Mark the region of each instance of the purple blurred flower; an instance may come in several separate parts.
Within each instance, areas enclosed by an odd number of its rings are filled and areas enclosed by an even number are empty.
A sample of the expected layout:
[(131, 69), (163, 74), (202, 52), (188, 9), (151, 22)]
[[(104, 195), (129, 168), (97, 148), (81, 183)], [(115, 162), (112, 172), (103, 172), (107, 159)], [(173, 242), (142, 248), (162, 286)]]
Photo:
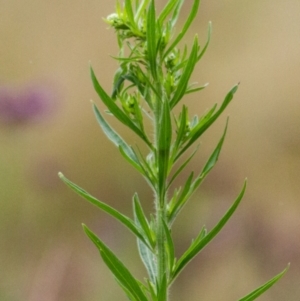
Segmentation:
[(37, 86), (29, 86), (24, 88), (10, 87), (0, 87), (0, 122), (4, 124), (13, 125), (28, 123), (34, 121), (43, 119), (52, 112), (54, 103), (54, 96), (50, 89), (45, 86)]

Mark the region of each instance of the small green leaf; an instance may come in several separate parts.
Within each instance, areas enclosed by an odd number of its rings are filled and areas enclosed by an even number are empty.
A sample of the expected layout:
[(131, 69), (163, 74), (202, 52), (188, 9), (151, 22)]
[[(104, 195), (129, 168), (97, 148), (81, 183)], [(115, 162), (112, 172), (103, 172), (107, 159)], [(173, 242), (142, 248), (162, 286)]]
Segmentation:
[(162, 188), (165, 183), (169, 168), (169, 160), (170, 150), (172, 138), (172, 133), (171, 114), (169, 104), (167, 100), (165, 100), (162, 107), (161, 117), (159, 122), (158, 143), (158, 155), (159, 177), (159, 187)]
[(212, 25), (211, 21), (210, 23), (209, 21), (208, 32), (208, 36), (207, 41), (204, 47), (198, 56), (197, 61), (199, 61), (205, 53), (209, 45), (211, 37)]
[(140, 4), (137, 10), (135, 17), (135, 20), (137, 23), (140, 18), (145, 9), (149, 2), (149, 0), (143, 0)]
[(135, 154), (130, 146), (120, 137), (118, 133), (116, 133), (114, 129), (109, 125), (103, 117), (95, 104), (93, 104), (93, 108), (96, 118), (104, 133), (105, 133), (109, 140), (111, 140), (118, 148), (121, 147), (125, 154), (133, 161), (139, 166), (139, 162)]
[[(125, 266), (109, 248), (90, 230), (87, 226), (83, 225), (84, 230), (87, 235), (97, 247), (103, 260), (113, 274), (122, 285), (126, 288), (135, 301), (148, 301), (147, 297), (146, 297), (141, 288), (137, 280), (136, 280)], [(127, 295), (127, 291), (126, 292)]]
[(172, 177), (168, 184), (168, 189), (170, 186), (177, 177), (187, 165), (189, 163), (196, 153), (199, 147), (198, 145), (197, 147), (194, 151), (184, 162), (177, 170)]
[(174, 28), (177, 22), (182, 6), (184, 2), (184, 0), (178, 0), (177, 4), (174, 10), (172, 17), (170, 21), (171, 25), (171, 28)]
[(172, 223), (176, 217), (177, 215), (186, 203), (190, 196), (190, 191), (194, 174), (194, 172), (191, 172), (190, 176), (188, 178), (180, 195), (177, 201), (173, 206), (169, 208), (168, 217), (169, 224), (170, 223)]
[(245, 183), (241, 192), (233, 204), (227, 212), (221, 219), (213, 229), (205, 236), (201, 239), (196, 239), (197, 243), (191, 245), (194, 247), (188, 249), (182, 256), (178, 261), (174, 270), (173, 279), (173, 280), (177, 277), (180, 272), (186, 265), (188, 263), (211, 241), (221, 230), (225, 225), (237, 208), (244, 195), (246, 187), (246, 180)]
[(204, 89), (209, 85), (207, 84), (204, 85), (200, 87), (194, 88), (187, 88), (186, 92), (185, 93), (185, 94), (189, 94), (194, 93), (200, 91)]
[(127, 14), (128, 20), (130, 24), (133, 29), (136, 29), (136, 26), (134, 18), (133, 10), (132, 5), (132, 1), (130, 0), (125, 0), (125, 4), (126, 14)]
[(161, 283), (158, 285), (158, 289), (157, 300), (160, 301), (166, 301), (167, 299), (167, 288), (168, 282), (167, 284), (167, 279), (166, 272), (163, 276)]
[(154, 0), (151, 0), (148, 10), (147, 19), (147, 50), (148, 60), (150, 65), (150, 69), (153, 77), (155, 79), (157, 78), (156, 57), (157, 53), (156, 36), (156, 22), (155, 9), (155, 5)]
[(136, 126), (134, 124), (131, 120), (117, 105), (108, 95), (103, 89), (100, 85), (98, 81), (92, 68), (92, 66), (90, 70), (91, 72), (91, 76), (95, 90), (96, 91), (103, 102), (107, 107), (112, 114), (121, 122), (127, 126), (132, 130), (141, 138), (147, 143), (150, 148), (152, 147), (152, 146), (145, 134)]
[(227, 119), (226, 124), (223, 135), (222, 136), (217, 146), (211, 155), (204, 167), (201, 173), (202, 175), (206, 175), (215, 165), (218, 160), (225, 138), (227, 130), (229, 117)]
[[(179, 122), (179, 126), (176, 139), (174, 144), (173, 153), (174, 154), (176, 154), (180, 146), (184, 141), (186, 137), (187, 130), (188, 116), (188, 109), (184, 104), (180, 115)], [(173, 154), (172, 158), (174, 156)]]
[(153, 240), (152, 232), (149, 226), (149, 224), (143, 210), (138, 196), (137, 193), (135, 193), (133, 199), (133, 203), (134, 213), (139, 223), (147, 238), (147, 240), (152, 247), (154, 247), (155, 243), (154, 238)]
[[(128, 153), (124, 150), (122, 146), (119, 146), (119, 150), (121, 154), (127, 162), (128, 162), (139, 172), (144, 176), (146, 176), (145, 172), (139, 161), (138, 162), (138, 163), (130, 157)], [(135, 155), (136, 157), (136, 155), (132, 148), (131, 149)]]
[(188, 85), (189, 80), (191, 76), (195, 66), (197, 62), (197, 57), (199, 45), (198, 44), (198, 40), (197, 35), (194, 40), (194, 44), (185, 68), (183, 74), (182, 74), (176, 90), (173, 97), (170, 102), (170, 107), (173, 108), (180, 100), (184, 95), (186, 92)]
[(129, 229), (129, 230), (142, 240), (146, 245), (147, 243), (142, 234), (133, 221), (129, 218), (110, 206), (100, 201), (78, 186), (69, 180), (61, 173), (59, 173), (59, 176), (65, 184), (71, 188), (74, 191), (86, 200), (110, 215), (116, 219)]
[(277, 281), (281, 279), (282, 277), (287, 271), (289, 267), (289, 264), (288, 267), (285, 269), (280, 273), (264, 284), (258, 288), (253, 291), (249, 294), (241, 299), (238, 300), (240, 301), (252, 301), (254, 300), (261, 295), (277, 282)]
[(147, 284), (148, 282), (149, 291), (151, 295), (152, 301), (158, 301), (154, 285), (154, 282), (150, 282), (148, 279)]
[(160, 25), (161, 27), (163, 23), (166, 18), (170, 13), (175, 6), (178, 2), (178, 0), (169, 0), (161, 12), (158, 18), (158, 21)]
[[(200, 6), (200, 0), (195, 0), (190, 13), (184, 25), (182, 30), (178, 35), (174, 41), (165, 53), (164, 56), (165, 57), (172, 51), (184, 36), (195, 18), (197, 14), (199, 6)], [(180, 8), (182, 4), (180, 1), (178, 7)]]
[(222, 104), (218, 110), (209, 119), (204, 122), (201, 122), (201, 126), (199, 127), (197, 126), (195, 130), (191, 132), (190, 137), (186, 145), (182, 148), (180, 152), (177, 156), (177, 158), (183, 153), (211, 126), (217, 119), (225, 109), (231, 101), (232, 100), (234, 95), (238, 88), (238, 85), (235, 85), (226, 96)]
[(165, 222), (164, 220), (163, 223), (166, 239), (165, 245), (166, 243), (166, 249), (168, 257), (168, 265), (169, 275), (171, 275), (174, 265), (175, 260), (175, 256), (174, 245), (171, 233), (171, 231)]
[(155, 260), (156, 260), (155, 256), (148, 246), (147, 246), (139, 239), (137, 239), (138, 248), (140, 257), (141, 257), (143, 263), (146, 268), (147, 271), (150, 279), (152, 283), (155, 283), (156, 281), (156, 265)]

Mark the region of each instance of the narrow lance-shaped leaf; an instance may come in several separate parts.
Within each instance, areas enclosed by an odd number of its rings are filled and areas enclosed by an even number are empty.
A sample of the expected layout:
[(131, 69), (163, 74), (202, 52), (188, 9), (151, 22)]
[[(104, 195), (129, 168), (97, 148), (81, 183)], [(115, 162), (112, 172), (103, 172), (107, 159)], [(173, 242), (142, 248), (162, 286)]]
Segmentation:
[(205, 53), (209, 45), (211, 37), (212, 25), (211, 21), (210, 23), (209, 21), (208, 30), (208, 36), (207, 41), (205, 45), (202, 50), (198, 56), (197, 61), (199, 61)]
[(182, 209), (188, 199), (190, 195), (191, 194), (189, 194), (193, 178), (194, 174), (194, 172), (191, 172), (190, 176), (188, 178), (180, 195), (180, 196), (174, 206), (170, 208), (170, 210), (168, 213), (168, 219), (169, 223), (172, 223), (180, 210)]
[(168, 184), (168, 189), (170, 186), (177, 177), (184, 169), (188, 164), (194, 156), (196, 153), (199, 147), (199, 144), (196, 149), (194, 151), (183, 163), (177, 170), (172, 177)]
[(157, 53), (156, 40), (156, 22), (155, 9), (155, 5), (154, 0), (151, 0), (148, 10), (147, 19), (147, 35), (146, 33), (147, 41), (147, 50), (148, 60), (150, 65), (150, 69), (153, 77), (155, 79), (157, 78), (156, 57)]
[(162, 24), (165, 19), (171, 12), (178, 2), (178, 0), (169, 0), (161, 12), (158, 18), (158, 21), (161, 26), (162, 26)]
[(173, 279), (174, 280), (186, 265), (189, 262), (212, 240), (221, 230), (233, 214), (237, 208), (244, 195), (246, 187), (246, 181), (241, 192), (233, 204), (227, 212), (221, 219), (213, 229), (201, 240), (196, 244), (192, 244), (192, 248), (189, 248), (182, 256), (178, 261), (174, 270)]
[(83, 228), (88, 237), (89, 237), (99, 250), (101, 256), (103, 260), (113, 274), (122, 285), (128, 290), (135, 301), (148, 301), (148, 300), (137, 281), (125, 266), (117, 257), (104, 243), (104, 242), (99, 239), (87, 226), (83, 225)]
[(209, 158), (204, 167), (201, 173), (202, 175), (206, 175), (215, 165), (218, 160), (220, 154), (225, 138), (227, 131), (229, 118), (228, 117), (226, 123), (225, 127), (224, 132), (220, 140), (217, 145), (217, 146)]
[(231, 101), (232, 100), (234, 95), (238, 88), (238, 85), (235, 85), (226, 96), (221, 106), (214, 115), (207, 120), (206, 122), (201, 125), (201, 127), (197, 127), (195, 131), (191, 132), (189, 140), (181, 150), (177, 156), (177, 158), (183, 153), (211, 126), (217, 119), (225, 109)]
[(185, 187), (188, 184), (188, 190), (184, 189), (185, 193), (184, 196), (182, 192), (182, 195), (178, 200), (178, 201), (172, 210), (170, 214), (170, 222), (172, 222), (184, 206), (188, 200), (191, 196), (196, 190), (205, 178), (215, 165), (217, 163), (223, 144), (226, 135), (228, 123), (228, 118), (227, 120), (224, 132), (221, 138), (213, 152), (209, 158), (200, 174), (196, 177), (193, 183), (187, 183), (186, 183)]
[(154, 253), (150, 250), (148, 246), (147, 246), (139, 239), (137, 239), (138, 248), (140, 256), (148, 273), (150, 281), (154, 284), (156, 283), (156, 275), (157, 271), (155, 257)]
[(135, 193), (133, 199), (133, 203), (134, 213), (138, 221), (140, 226), (144, 232), (150, 245), (151, 245), (153, 248), (155, 243), (152, 236), (152, 232), (149, 226), (147, 219), (143, 210), (139, 199), (137, 193)]
[(181, 10), (182, 6), (184, 2), (184, 0), (178, 0), (171, 19), (170, 22), (171, 22), (171, 26), (172, 28), (175, 27), (176, 24)]
[(110, 140), (118, 147), (122, 147), (123, 150), (131, 160), (133, 160), (139, 166), (139, 162), (135, 154), (132, 149), (128, 145), (115, 131), (106, 121), (103, 117), (95, 104), (93, 104), (93, 108), (96, 118), (104, 133), (105, 133), (109, 140)]
[(157, 300), (160, 301), (166, 301), (167, 299), (167, 285), (168, 287), (167, 279), (167, 275), (165, 274), (164, 273), (161, 283), (159, 283), (158, 288)]
[(103, 89), (100, 85), (96, 77), (92, 68), (91, 69), (91, 76), (95, 90), (96, 91), (103, 102), (107, 107), (112, 114), (121, 122), (127, 126), (131, 129), (141, 138), (147, 143), (150, 148), (152, 147), (152, 146), (145, 134), (136, 126), (134, 124), (131, 120), (117, 105), (109, 96)]
[(197, 14), (199, 6), (200, 6), (200, 0), (195, 0), (190, 13), (182, 29), (182, 30), (178, 35), (166, 52), (165, 51), (164, 57), (166, 57), (176, 46), (184, 36), (187, 31), (195, 18)]
[(165, 245), (166, 243), (166, 249), (168, 256), (168, 268), (169, 276), (171, 275), (173, 268), (175, 260), (175, 256), (174, 245), (171, 233), (171, 231), (165, 222), (164, 220), (163, 223), (164, 228), (165, 232), (166, 238)]
[(165, 100), (162, 107), (163, 109), (161, 115), (159, 126), (158, 139), (158, 155), (159, 177), (159, 185), (161, 192), (165, 183), (168, 172), (169, 162), (170, 149), (172, 137), (172, 131), (171, 116), (169, 104), (167, 100)]
[(100, 201), (78, 186), (69, 180), (61, 173), (59, 173), (59, 176), (67, 186), (68, 186), (74, 191), (88, 201), (94, 205), (110, 215), (116, 219), (129, 229), (129, 230), (142, 240), (146, 245), (148, 243), (145, 241), (143, 236), (132, 220), (107, 204)]
[(283, 271), (261, 286), (253, 291), (249, 294), (241, 299), (238, 300), (240, 301), (252, 301), (256, 299), (266, 291), (272, 286), (279, 280), (280, 280), (287, 271), (289, 267), (289, 264), (288, 267), (285, 269)]
[(194, 42), (192, 50), (190, 55), (183, 73), (180, 79), (176, 90), (173, 97), (170, 102), (170, 107), (173, 108), (180, 100), (184, 95), (186, 92), (189, 80), (191, 76), (195, 66), (197, 62), (198, 47), (198, 37), (196, 36), (194, 40)]
[(133, 10), (132, 5), (132, 1), (130, 0), (125, 0), (125, 7), (128, 19), (130, 24), (133, 29), (136, 29), (136, 26), (134, 18)]
[(135, 15), (135, 20), (137, 23), (140, 18), (142, 14), (149, 2), (149, 0), (142, 0), (139, 6)]

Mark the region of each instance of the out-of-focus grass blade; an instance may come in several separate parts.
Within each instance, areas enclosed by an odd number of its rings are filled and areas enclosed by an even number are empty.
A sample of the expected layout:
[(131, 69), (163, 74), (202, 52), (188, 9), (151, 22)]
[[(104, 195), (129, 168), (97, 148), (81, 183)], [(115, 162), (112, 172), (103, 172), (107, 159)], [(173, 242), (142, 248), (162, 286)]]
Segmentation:
[[(195, 0), (190, 13), (182, 29), (182, 30), (178, 35), (171, 45), (166, 51), (164, 55), (165, 58), (172, 50), (173, 50), (183, 37), (189, 28), (196, 16), (200, 5), (200, 0)], [(180, 2), (179, 2), (180, 4), (182, 3)]]
[[(141, 288), (137, 280), (136, 280), (125, 266), (117, 257), (104, 243), (104, 242), (99, 239), (87, 226), (83, 225), (84, 230), (87, 235), (97, 247), (103, 260), (113, 274), (117, 279), (128, 291), (135, 301), (148, 301), (148, 300)], [(127, 295), (127, 291), (126, 292)]]
[(120, 222), (125, 226), (138, 237), (146, 244), (148, 245), (140, 231), (132, 220), (107, 204), (100, 201), (78, 186), (69, 180), (61, 173), (59, 173), (59, 176), (66, 185), (70, 187), (70, 188), (89, 202), (96, 206), (116, 219)]
[(173, 279), (175, 279), (183, 268), (214, 238), (221, 230), (225, 225), (237, 208), (239, 204), (243, 197), (246, 187), (246, 180), (245, 183), (241, 192), (233, 204), (227, 212), (221, 219), (213, 229), (202, 239), (197, 241), (197, 243), (192, 245), (193, 247), (188, 249), (181, 257), (178, 261), (175, 267), (173, 275)]
[(277, 282), (277, 281), (283, 277), (283, 276), (287, 271), (289, 267), (289, 264), (286, 269), (285, 269), (280, 273), (264, 284), (258, 288), (253, 291), (249, 294), (241, 299), (238, 300), (240, 301), (252, 301), (254, 300), (261, 295)]

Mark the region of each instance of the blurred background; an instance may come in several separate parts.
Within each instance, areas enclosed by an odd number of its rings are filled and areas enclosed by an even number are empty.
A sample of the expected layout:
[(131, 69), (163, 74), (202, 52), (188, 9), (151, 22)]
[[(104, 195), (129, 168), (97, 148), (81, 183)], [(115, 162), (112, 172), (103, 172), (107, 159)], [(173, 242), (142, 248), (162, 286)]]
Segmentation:
[[(145, 208), (150, 212), (153, 208), (152, 193), (143, 180), (121, 157), (118, 151), (106, 138), (96, 123), (89, 100), (93, 99), (104, 109), (93, 90), (87, 65), (91, 61), (100, 82), (109, 92), (117, 64), (108, 56), (118, 54), (114, 31), (108, 29), (101, 19), (114, 11), (114, 1), (103, 0), (41, 1), (0, 0), (0, 186), (0, 301), (102, 301), (127, 299), (103, 263), (96, 249), (80, 229), (82, 221), (95, 231), (124, 261), (137, 277), (143, 278), (146, 272), (137, 258), (136, 244), (133, 236), (116, 222), (81, 199), (66, 187), (56, 176), (59, 171), (95, 196), (131, 216), (131, 196), (137, 190)], [(209, 230), (224, 213), (238, 194), (246, 177), (248, 177), (248, 190), (237, 212), (218, 237), (182, 273), (171, 291), (171, 300), (208, 301), (215, 300), (230, 301), (238, 299), (282, 270), (291, 262), (290, 272), (259, 301), (298, 301), (300, 297), (300, 87), (300, 4), (299, 0), (277, 1), (203, 0), (199, 14), (184, 42), (191, 44), (194, 33), (198, 33), (203, 46), (206, 40), (208, 20), (213, 22), (212, 40), (207, 53), (196, 69), (194, 79), (201, 84), (210, 83), (208, 88), (186, 99), (186, 103), (195, 114), (201, 114), (215, 103), (220, 103), (233, 84), (241, 82), (239, 90), (226, 112), (201, 140), (200, 151), (181, 179), (185, 179), (191, 169), (199, 170), (219, 140), (228, 114), (230, 118), (228, 133), (219, 162), (200, 189), (187, 206), (174, 226), (174, 237), (178, 257), (205, 223)], [(132, 134), (115, 123), (115, 127), (132, 143), (139, 142)], [(186, 0), (179, 24), (183, 22), (192, 4), (192, 0)], [(166, 1), (160, 0), (157, 5), (161, 7)]]

